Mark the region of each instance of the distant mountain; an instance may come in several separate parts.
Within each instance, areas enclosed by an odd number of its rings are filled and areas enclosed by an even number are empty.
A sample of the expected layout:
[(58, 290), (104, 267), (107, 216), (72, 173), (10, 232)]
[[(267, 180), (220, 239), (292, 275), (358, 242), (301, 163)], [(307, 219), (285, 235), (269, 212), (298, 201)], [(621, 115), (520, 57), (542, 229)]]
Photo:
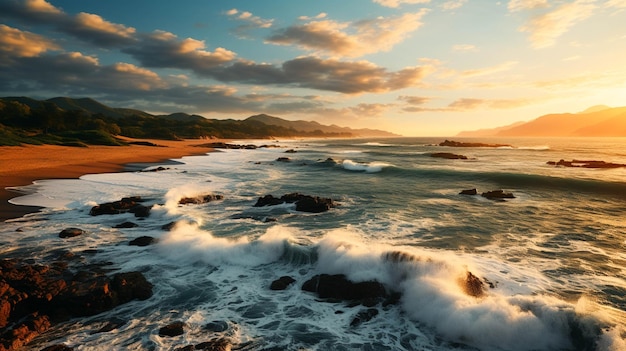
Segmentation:
[[(601, 105), (597, 105), (576, 114), (569, 113), (551, 114), (542, 116), (528, 122), (488, 130), (469, 132), (461, 132), (457, 136), (486, 136), (507, 137), (619, 137), (626, 136), (626, 107), (619, 107), (613, 108)], [(481, 132), (481, 135), (473, 135), (471, 134)]]
[(455, 136), (462, 137), (486, 137), (493, 136), (502, 131), (508, 129), (519, 126), (526, 123), (526, 122), (519, 121), (509, 125), (501, 127), (485, 129), (481, 129), (473, 131), (462, 131)]
[(199, 115), (192, 115), (182, 112), (165, 115), (154, 115), (140, 110), (123, 108), (112, 108), (90, 98), (75, 99), (66, 97), (59, 97), (46, 100), (37, 100), (26, 97), (0, 97), (0, 145), (42, 144), (56, 144), (82, 146), (91, 144), (110, 145), (125, 144), (117, 136), (136, 138), (168, 139), (173, 140), (185, 138), (222, 138), (226, 139), (253, 138), (257, 139), (275, 137), (322, 137), (327, 138), (350, 137), (397, 136), (386, 131), (366, 129), (353, 129), (334, 125), (328, 126), (311, 121), (289, 121), (281, 118), (265, 115), (256, 115), (243, 120), (225, 119), (208, 119)]
[(399, 136), (397, 135), (386, 131), (371, 129), (354, 129), (346, 127), (341, 127), (334, 125), (327, 126), (314, 121), (305, 121), (301, 120), (293, 121), (286, 120), (278, 117), (271, 116), (264, 114), (260, 114), (258, 115), (251, 116), (244, 120), (247, 121), (254, 121), (263, 123), (267, 125), (273, 125), (305, 132), (311, 132), (320, 131), (324, 133), (351, 134), (350, 135), (361, 137), (388, 137)]

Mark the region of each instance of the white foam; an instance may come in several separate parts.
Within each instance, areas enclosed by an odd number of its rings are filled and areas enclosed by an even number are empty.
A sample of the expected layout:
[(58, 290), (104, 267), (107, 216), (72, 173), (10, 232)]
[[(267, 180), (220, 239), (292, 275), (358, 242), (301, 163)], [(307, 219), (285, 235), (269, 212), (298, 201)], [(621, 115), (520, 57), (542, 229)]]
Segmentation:
[(382, 171), (385, 167), (389, 167), (393, 165), (387, 163), (381, 162), (361, 163), (346, 159), (343, 161), (342, 165), (344, 169), (352, 171), (357, 171), (369, 173), (377, 173)]

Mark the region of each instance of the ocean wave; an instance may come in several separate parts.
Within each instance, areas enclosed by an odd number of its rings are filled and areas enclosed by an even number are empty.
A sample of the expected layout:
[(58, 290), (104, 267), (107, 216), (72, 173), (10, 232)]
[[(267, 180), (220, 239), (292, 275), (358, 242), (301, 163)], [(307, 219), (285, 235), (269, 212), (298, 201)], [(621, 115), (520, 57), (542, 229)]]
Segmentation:
[(376, 173), (381, 172), (384, 168), (393, 166), (392, 165), (384, 162), (380, 162), (362, 163), (346, 159), (343, 161), (342, 165), (344, 169), (352, 171), (356, 171), (370, 173)]

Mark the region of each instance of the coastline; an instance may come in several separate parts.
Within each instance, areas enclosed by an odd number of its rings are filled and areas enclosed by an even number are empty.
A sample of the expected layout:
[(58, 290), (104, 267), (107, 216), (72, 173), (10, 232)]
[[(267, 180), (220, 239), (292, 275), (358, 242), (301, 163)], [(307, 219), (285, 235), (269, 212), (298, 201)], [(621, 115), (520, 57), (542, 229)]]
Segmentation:
[[(41, 207), (12, 205), (8, 200), (20, 196), (20, 192), (6, 189), (8, 187), (17, 187), (32, 184), (35, 180), (48, 179), (62, 179), (77, 178), (86, 174), (118, 172), (129, 170), (128, 164), (145, 164), (165, 162), (172, 159), (195, 155), (202, 155), (214, 149), (204, 145), (208, 140), (198, 139), (190, 139), (179, 141), (142, 139), (141, 141), (148, 141), (159, 146), (132, 145), (126, 146), (107, 146), (93, 145), (86, 148), (50, 145), (0, 146), (0, 215), (0, 222), (21, 217), (29, 213), (37, 212)], [(140, 141), (135, 139), (123, 138), (127, 141)], [(210, 142), (216, 142), (224, 140), (210, 140)]]

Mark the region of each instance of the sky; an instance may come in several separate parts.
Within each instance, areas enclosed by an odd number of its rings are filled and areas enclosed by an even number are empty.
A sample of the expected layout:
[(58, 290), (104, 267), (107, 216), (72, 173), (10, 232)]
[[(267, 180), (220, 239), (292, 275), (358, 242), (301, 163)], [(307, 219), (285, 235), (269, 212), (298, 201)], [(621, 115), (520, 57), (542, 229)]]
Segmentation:
[(76, 1), (72, 0), (0, 0), (0, 96), (26, 96), (42, 99), (60, 96), (93, 98), (109, 106), (135, 108), (158, 114), (182, 112), (213, 118), (242, 119), (260, 112), (290, 120), (305, 120), (356, 128), (378, 128), (405, 136), (450, 136), (464, 130), (498, 127), (552, 113), (579, 112), (593, 105), (626, 106), (626, 0), (327, 0), (305, 1), (283, 0), (181, 0), (177, 1), (139, 0)]

